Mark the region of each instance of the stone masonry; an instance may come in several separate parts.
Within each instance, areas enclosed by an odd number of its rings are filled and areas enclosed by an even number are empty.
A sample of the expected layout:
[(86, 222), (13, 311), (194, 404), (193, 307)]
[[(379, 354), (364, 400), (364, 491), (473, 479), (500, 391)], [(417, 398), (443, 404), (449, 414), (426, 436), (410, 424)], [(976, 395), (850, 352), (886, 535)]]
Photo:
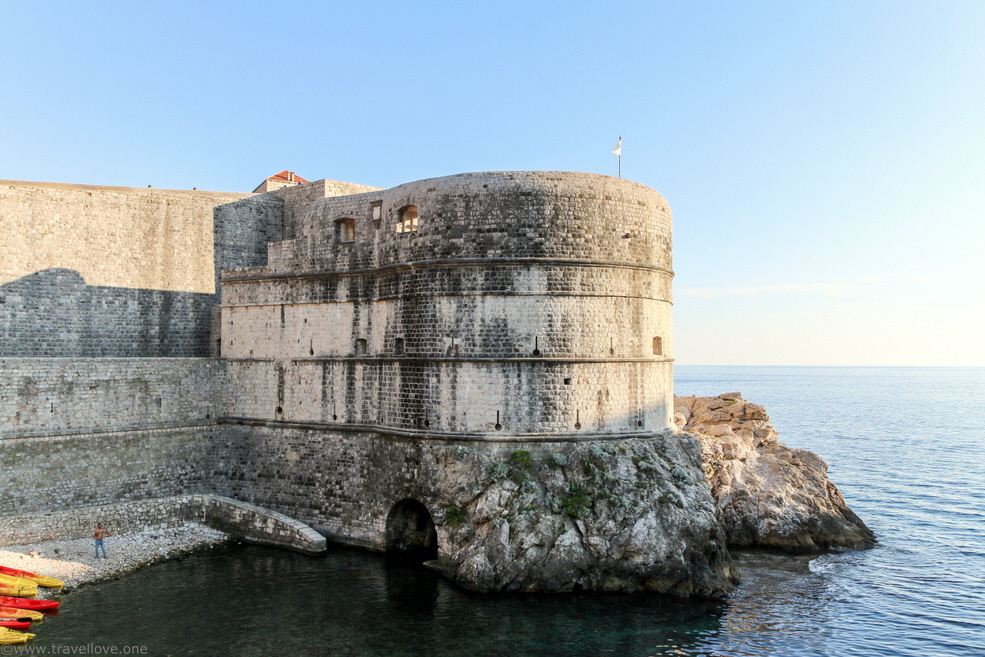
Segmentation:
[(211, 358), (109, 358), (87, 359), (62, 358), (0, 359), (0, 464), (5, 475), (0, 479), (0, 515), (49, 512), (86, 506), (170, 496), (203, 489), (202, 473), (221, 405), (222, 364)]
[(195, 191), (146, 189), (8, 181), (0, 181), (0, 221), (6, 238), (0, 243), (0, 357), (209, 356), (211, 311), (216, 303), (213, 249), (213, 208), (249, 195)]
[(162, 497), (134, 502), (119, 502), (50, 513), (0, 517), (0, 546), (16, 542), (31, 543), (60, 540), (67, 536), (89, 536), (94, 522), (100, 522), (116, 532), (131, 532), (177, 528), (189, 523), (200, 523), (254, 543), (285, 547), (312, 554), (323, 553), (326, 547), (325, 538), (310, 528), (287, 516), (222, 496), (197, 494)]
[[(218, 350), (211, 336), (218, 304), (217, 272), (220, 268), (264, 264), (267, 242), (281, 239), (283, 218), (298, 203), (284, 197), (312, 199), (324, 194), (361, 192), (376, 188), (326, 181), (263, 195), (8, 181), (0, 181), (0, 221), (6, 236), (0, 247), (0, 461), (4, 473), (0, 489), (0, 543), (9, 543), (40, 528), (50, 528), (52, 515), (76, 514), (77, 523), (57, 524), (68, 537), (98, 516), (122, 523), (120, 527), (156, 526), (173, 505), (155, 503), (190, 493), (209, 493), (213, 488), (203, 475), (210, 470), (216, 423), (224, 412), (224, 367), (219, 360), (201, 358)], [(235, 213), (222, 212), (233, 204)]]
[[(268, 266), (230, 270), (223, 277), (221, 340), (231, 385), (230, 418), (344, 425), (458, 438), (524, 438), (646, 433), (671, 427), (670, 212), (661, 195), (637, 183), (589, 174), (510, 172), (462, 175), (413, 183), (385, 191), (318, 200), (290, 228), (295, 238), (270, 245)], [(411, 206), (420, 217), (414, 231), (397, 232), (400, 213)], [(348, 222), (352, 235), (341, 233)]]
[(481, 446), (490, 454), (508, 455), (520, 445), (548, 454), (567, 442), (652, 436), (672, 426), (671, 217), (667, 202), (653, 190), (634, 182), (597, 175), (555, 172), (493, 172), (429, 179), (385, 190), (316, 199), (282, 219), (285, 239), (268, 245), (267, 265), (226, 270), (222, 276), (221, 347), (229, 392), (208, 479), (222, 493), (294, 515), (338, 541), (382, 550), (387, 547), (387, 529), (400, 500), (421, 500), (433, 518), (442, 518), (442, 493), (420, 468), (434, 440)]
[[(557, 172), (492, 172), (423, 180), (385, 190), (325, 180), (253, 196), (1, 182), (0, 218), (32, 248), (51, 256), (10, 260), (0, 290), (0, 383), (0, 457), (12, 476), (0, 485), (9, 498), (0, 515), (49, 512), (194, 494), (223, 495), (274, 510), (315, 526), (331, 540), (384, 550), (396, 509), (421, 502), (431, 522), (443, 523), (442, 493), (422, 468), (431, 444), (476, 446), (499, 459), (525, 445), (546, 456), (579, 441), (641, 439), (672, 428), (671, 212), (663, 196), (638, 183), (599, 175)], [(91, 240), (89, 248), (63, 245), (66, 239)], [(221, 359), (165, 357), (219, 355)]]

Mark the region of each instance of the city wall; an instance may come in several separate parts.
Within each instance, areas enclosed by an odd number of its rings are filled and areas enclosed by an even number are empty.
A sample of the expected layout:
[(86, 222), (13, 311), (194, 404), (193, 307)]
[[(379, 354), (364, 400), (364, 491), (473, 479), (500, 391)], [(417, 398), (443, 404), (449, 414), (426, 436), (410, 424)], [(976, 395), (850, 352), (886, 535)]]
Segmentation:
[[(0, 542), (21, 538), (87, 535), (94, 518), (102, 518), (124, 531), (180, 523), (187, 519), (187, 494), (209, 492), (213, 487), (206, 479), (217, 420), (223, 415), (224, 364), (204, 357), (216, 353), (218, 272), (223, 268), (265, 264), (268, 242), (281, 240), (284, 218), (323, 195), (375, 189), (330, 180), (262, 195), (0, 181), (0, 222), (7, 237), (0, 246), (0, 467)], [(290, 534), (267, 526), (271, 519), (222, 504), (199, 504), (213, 524), (242, 528), (243, 535)]]
[(135, 532), (181, 527), (190, 524), (203, 524), (249, 542), (292, 549), (311, 554), (321, 554), (326, 548), (326, 539), (309, 527), (286, 515), (226, 497), (208, 494), (196, 494), (156, 498), (131, 502), (120, 502), (76, 508), (61, 511), (0, 517), (0, 546), (63, 540), (67, 537), (89, 537), (96, 522), (112, 528), (114, 533)]
[[(454, 466), (438, 466), (447, 450), (473, 448), (505, 464), (518, 445), (514, 442), (489, 440), (484, 442), (432, 440), (367, 431), (284, 425), (276, 426), (248, 422), (223, 424), (217, 433), (214, 454), (208, 476), (217, 493), (287, 514), (309, 525), (333, 542), (379, 551), (387, 549), (388, 522), (401, 501), (413, 500), (423, 505), (442, 533), (447, 508), (462, 502), (449, 496), (457, 474)], [(571, 442), (546, 441), (522, 446), (540, 460), (545, 455), (570, 451)], [(463, 485), (478, 486), (479, 482), (467, 482)], [(439, 549), (447, 545), (439, 540)]]
[(212, 346), (210, 339), (212, 311), (217, 301), (214, 271), (214, 207), (250, 196), (243, 194), (180, 190), (165, 190), (11, 181), (0, 181), (0, 221), (6, 238), (0, 243), (0, 356), (155, 357), (209, 356)]
[[(388, 548), (390, 522), (405, 502), (421, 503), (437, 524), (440, 546), (445, 509), (459, 502), (447, 496), (454, 487), (447, 466), (435, 467), (451, 445), (465, 446), (504, 463), (518, 447), (542, 456), (570, 451), (572, 442), (652, 436), (669, 428), (672, 409), (671, 220), (667, 202), (655, 191), (633, 182), (585, 174), (542, 172), (493, 172), (425, 180), (386, 190), (314, 200), (306, 212), (284, 213), (284, 239), (268, 244), (267, 264), (227, 270), (222, 275), (221, 346), (230, 394), (208, 478), (221, 494), (292, 514), (337, 542), (381, 550)], [(233, 213), (246, 205), (240, 201), (220, 211)]]
[(214, 294), (213, 247), (213, 208), (251, 195), (247, 194), (183, 190), (168, 190), (0, 180), (0, 222), (5, 228), (5, 238), (0, 245), (0, 286), (50, 268), (75, 270), (88, 285)]
[(212, 317), (217, 295), (211, 294), (149, 289), (88, 285), (77, 271), (69, 269), (46, 269), (0, 286), (0, 356), (57, 357), (192, 357), (209, 355)]
[[(508, 172), (427, 180), (384, 190), (326, 180), (255, 196), (7, 182), (0, 184), (0, 216), (20, 242), (0, 248), (21, 255), (0, 271), (0, 462), (8, 476), (0, 485), (0, 518), (57, 515), (75, 532), (89, 511), (119, 505), (128, 526), (159, 522), (175, 509), (153, 503), (194, 494), (224, 495), (302, 519), (333, 539), (374, 549), (385, 548), (388, 515), (403, 499), (420, 501), (439, 525), (444, 514), (443, 472), (428, 470), (433, 444), (479, 444), (487, 454), (510, 453), (519, 441), (538, 451), (560, 449), (571, 441), (651, 435), (670, 426), (672, 379), (670, 211), (660, 194), (636, 183), (587, 174)], [(411, 231), (399, 229), (408, 206), (420, 211)], [(221, 315), (216, 307), (219, 271), (224, 270)], [(224, 359), (188, 358), (220, 353)]]
[(202, 471), (221, 406), (222, 364), (214, 359), (170, 358), (142, 359), (0, 358), (0, 466), (4, 475), (0, 480), (0, 515), (47, 512), (86, 506), (170, 496), (203, 490)]

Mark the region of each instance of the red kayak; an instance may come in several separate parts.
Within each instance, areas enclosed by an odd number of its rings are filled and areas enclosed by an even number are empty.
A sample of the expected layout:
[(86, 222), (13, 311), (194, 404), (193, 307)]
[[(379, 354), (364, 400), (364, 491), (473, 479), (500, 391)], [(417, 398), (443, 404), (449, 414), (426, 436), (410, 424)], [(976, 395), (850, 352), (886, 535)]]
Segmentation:
[(38, 586), (60, 589), (64, 587), (64, 582), (59, 579), (27, 571), (0, 565), (0, 574), (21, 578), (33, 582)]
[(4, 627), (9, 629), (22, 630), (29, 630), (31, 625), (31, 621), (22, 621), (14, 619), (0, 619), (0, 627)]
[(52, 611), (57, 609), (60, 603), (59, 601), (30, 599), (16, 597), (0, 596), (0, 606), (2, 606), (40, 611)]

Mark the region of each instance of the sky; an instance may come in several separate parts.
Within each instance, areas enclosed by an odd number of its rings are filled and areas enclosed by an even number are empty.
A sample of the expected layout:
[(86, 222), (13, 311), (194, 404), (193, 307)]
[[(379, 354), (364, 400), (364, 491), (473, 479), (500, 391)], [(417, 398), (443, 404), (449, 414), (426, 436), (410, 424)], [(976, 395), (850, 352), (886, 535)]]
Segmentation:
[(622, 174), (664, 194), (674, 213), (674, 357), (687, 365), (985, 366), (985, 3), (974, 1), (661, 2), (501, 1), (493, 2), (156, 2), (0, 2), (0, 56), (6, 65), (0, 89), (0, 179), (249, 192), (268, 175), (287, 168), (310, 180), (328, 178), (383, 187), (470, 170), (567, 170), (617, 175), (616, 140), (623, 137)]

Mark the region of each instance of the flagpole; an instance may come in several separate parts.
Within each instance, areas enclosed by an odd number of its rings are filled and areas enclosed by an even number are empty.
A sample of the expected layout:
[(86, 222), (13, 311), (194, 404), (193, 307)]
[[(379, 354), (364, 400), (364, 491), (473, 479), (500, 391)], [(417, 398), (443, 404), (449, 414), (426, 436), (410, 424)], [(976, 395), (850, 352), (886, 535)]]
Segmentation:
[(616, 145), (613, 150), (613, 154), (617, 155), (617, 167), (618, 177), (621, 178), (621, 160), (622, 140), (621, 136), (620, 136)]

